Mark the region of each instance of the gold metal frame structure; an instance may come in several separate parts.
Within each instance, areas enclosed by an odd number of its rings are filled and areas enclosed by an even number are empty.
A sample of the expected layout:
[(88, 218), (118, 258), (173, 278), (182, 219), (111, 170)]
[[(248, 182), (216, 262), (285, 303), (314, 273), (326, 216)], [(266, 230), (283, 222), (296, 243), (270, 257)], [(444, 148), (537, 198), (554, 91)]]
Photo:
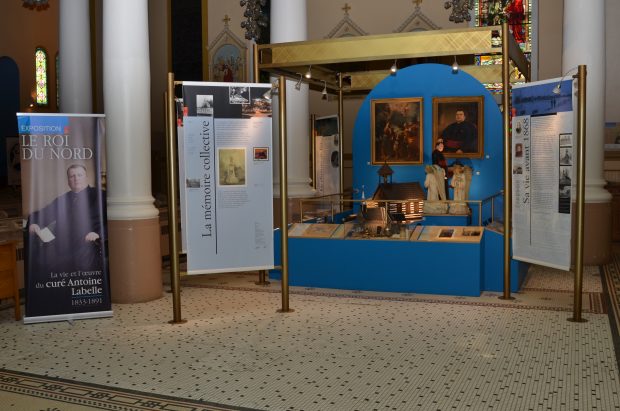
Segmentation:
[[(335, 95), (338, 91), (338, 75), (342, 75), (346, 82), (343, 86), (345, 92), (366, 94), (389, 73), (389, 69), (395, 60), (399, 60), (399, 67), (430, 61), (451, 65), (455, 56), (464, 56), (458, 60), (470, 60), (470, 65), (464, 64), (460, 67), (484, 83), (501, 83), (502, 79), (499, 66), (473, 66), (474, 56), (482, 54), (502, 54), (503, 49), (493, 44), (493, 39), (501, 36), (509, 30), (500, 26), (484, 27), (364, 36), (320, 40), (258, 45), (257, 69), (292, 78), (296, 78), (296, 73), (306, 72), (308, 66), (312, 65), (312, 77), (309, 81), (311, 88), (321, 91), (324, 80)], [(512, 36), (507, 35), (511, 72), (517, 67), (527, 81), (530, 77), (530, 64)]]
[[(504, 205), (504, 298), (510, 298), (510, 235), (511, 217), (510, 213), (512, 177), (511, 173), (510, 130), (510, 88), (511, 74), (517, 70), (523, 74), (525, 81), (530, 81), (530, 65), (508, 28), (508, 23), (498, 26), (403, 33), (259, 45), (255, 48), (254, 72), (266, 71), (275, 76), (297, 79), (297, 73), (303, 73), (312, 65), (312, 79), (306, 79), (311, 89), (321, 91), (324, 86), (339, 98), (339, 118), (341, 141), (344, 134), (342, 105), (344, 91), (350, 94), (367, 94), (379, 82), (389, 74), (389, 69), (396, 59), (401, 67), (421, 63), (433, 62), (451, 65), (456, 55), (473, 65), (475, 55), (486, 54), (502, 55), (501, 74), (497, 67), (468, 67), (467, 71), (481, 82), (503, 83), (504, 173), (505, 194)], [(288, 307), (288, 298), (284, 301), (284, 289), (288, 297), (288, 246), (288, 230), (284, 229), (282, 233), (282, 273), (283, 309)], [(286, 109), (279, 109), (282, 117), (286, 117)], [(501, 38), (501, 48), (496, 45), (497, 37)], [(288, 199), (282, 197), (283, 211)], [(343, 187), (342, 168), (340, 186)], [(285, 168), (281, 173), (287, 173)]]
[[(282, 312), (293, 312), (289, 306), (288, 271), (288, 212), (286, 140), (286, 97), (285, 77), (296, 78), (301, 66), (312, 65), (314, 76), (309, 85), (319, 91), (325, 86), (338, 93), (339, 103), (340, 160), (342, 165), (343, 115), (343, 93), (368, 92), (378, 83), (373, 80), (379, 65), (385, 67), (386, 75), (394, 59), (409, 59), (410, 64), (421, 63), (416, 58), (436, 57), (440, 63), (442, 57), (449, 57), (446, 64), (450, 65), (452, 55), (499, 54), (498, 50), (491, 44), (491, 39), (501, 35), (502, 41), (501, 53), (502, 57), (501, 81), (494, 81), (503, 84), (504, 174), (504, 294), (501, 298), (510, 298), (510, 237), (512, 190), (510, 124), (510, 101), (511, 63), (524, 75), (526, 81), (530, 81), (530, 66), (508, 29), (506, 22), (501, 26), (373, 36), (254, 46), (254, 81), (258, 82), (261, 69), (278, 75), (279, 100), (280, 162), (280, 187), (282, 214), (281, 264), (282, 278)], [(174, 93), (174, 74), (169, 72), (166, 99), (168, 178), (168, 187), (171, 271), (174, 316), (171, 324), (184, 323), (181, 312), (178, 226), (176, 212), (176, 200), (178, 191)], [(577, 240), (574, 254), (575, 268), (574, 314), (570, 321), (583, 322), (581, 315), (582, 300), (585, 162), (586, 66), (580, 65), (577, 77), (579, 81), (577, 132), (578, 143), (577, 160)], [(495, 67), (481, 72), (497, 72)], [(341, 167), (340, 183), (342, 188), (342, 171)], [(344, 79), (348, 79), (348, 85), (344, 85)]]

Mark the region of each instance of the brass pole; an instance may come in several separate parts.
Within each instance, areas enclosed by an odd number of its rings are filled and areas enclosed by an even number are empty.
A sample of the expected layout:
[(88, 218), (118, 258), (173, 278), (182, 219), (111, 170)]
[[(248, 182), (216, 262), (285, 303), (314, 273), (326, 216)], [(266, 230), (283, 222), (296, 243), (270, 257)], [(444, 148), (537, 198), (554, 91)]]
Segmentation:
[[(344, 115), (343, 100), (343, 77), (342, 73), (338, 73), (338, 105), (339, 149), (339, 179), (340, 185), (339, 189), (340, 193), (340, 200), (344, 200), (343, 199), (344, 187), (344, 166), (343, 162), (344, 158), (343, 149), (344, 130), (343, 119)], [(340, 211), (344, 211), (344, 202), (342, 201), (340, 203)]]
[(511, 266), (511, 204), (512, 200), (511, 147), (510, 124), (510, 116), (511, 112), (510, 105), (509, 40), (510, 33), (508, 29), (508, 22), (502, 23), (502, 71), (503, 93), (503, 129), (504, 151), (504, 266), (504, 281), (503, 294), (499, 299), (514, 299), (511, 295), (511, 274), (510, 270)]
[[(315, 130), (316, 115), (311, 113), (310, 120), (311, 145), (312, 161), (312, 186), (315, 191), (317, 187), (316, 180), (317, 176), (316, 163), (316, 128)], [(303, 217), (303, 212), (301, 216)], [(303, 218), (302, 220), (303, 223)]]
[(577, 151), (576, 155), (577, 163), (577, 171), (576, 175), (577, 183), (576, 214), (576, 222), (577, 234), (574, 253), (575, 268), (573, 316), (568, 320), (574, 322), (586, 322), (587, 320), (582, 318), (582, 301), (583, 267), (584, 231), (585, 177), (586, 123), (586, 79), (587, 73), (585, 65), (579, 65), (577, 74), (578, 82), (578, 96), (577, 109), (578, 113), (577, 122)]
[(259, 83), (260, 82), (260, 78), (259, 77), (260, 71), (258, 67), (259, 62), (258, 61), (258, 46), (254, 41), (252, 50), (253, 54), (253, 78), (255, 83)]
[(286, 106), (286, 81), (284, 76), (279, 76), (278, 86), (279, 104), (279, 123), (280, 145), (279, 150), (280, 172), (280, 189), (281, 211), (281, 263), (282, 267), (281, 272), (282, 308), (277, 311), (283, 313), (292, 312), (293, 310), (289, 308), (288, 264), (288, 225), (287, 162), (287, 139)]
[(165, 100), (167, 112), (166, 119), (167, 142), (166, 146), (168, 177), (168, 218), (169, 240), (170, 270), (173, 301), (173, 319), (168, 323), (175, 324), (179, 324), (187, 322), (181, 316), (180, 278), (178, 224), (177, 214), (178, 180), (176, 144), (175, 138), (176, 134), (176, 116), (175, 111), (176, 107), (174, 99), (174, 73), (168, 73), (168, 82), (166, 96)]
[[(252, 46), (253, 60), (253, 83), (259, 83), (260, 79), (259, 79), (258, 56), (258, 45), (254, 42)], [(269, 285), (270, 283), (267, 278), (266, 270), (259, 270), (259, 276), (258, 281), (255, 282), (256, 285)]]

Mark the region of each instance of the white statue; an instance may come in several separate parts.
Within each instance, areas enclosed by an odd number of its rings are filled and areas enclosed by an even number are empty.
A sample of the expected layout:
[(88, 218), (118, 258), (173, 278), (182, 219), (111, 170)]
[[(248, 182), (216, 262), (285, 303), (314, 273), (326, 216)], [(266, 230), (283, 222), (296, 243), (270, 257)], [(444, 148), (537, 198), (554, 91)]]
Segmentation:
[(427, 200), (424, 205), (424, 212), (430, 214), (446, 214), (448, 205), (447, 203), (439, 202), (439, 200), (445, 200), (446, 198), (444, 179), (445, 179), (445, 171), (437, 165), (428, 165), (425, 167), (426, 175), (424, 185), (427, 189)]
[(472, 173), (471, 167), (459, 165), (458, 164), (453, 166), (453, 176), (451, 181), (451, 185), (454, 189), (454, 201), (450, 206), (450, 214), (469, 214), (469, 207), (465, 201), (469, 199), (469, 188), (471, 183)]

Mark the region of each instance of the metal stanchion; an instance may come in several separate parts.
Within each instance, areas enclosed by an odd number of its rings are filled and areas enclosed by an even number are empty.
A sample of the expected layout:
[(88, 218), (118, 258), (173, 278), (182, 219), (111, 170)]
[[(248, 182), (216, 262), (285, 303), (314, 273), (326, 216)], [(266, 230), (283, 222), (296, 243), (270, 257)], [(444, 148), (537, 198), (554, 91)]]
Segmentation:
[(169, 245), (170, 265), (171, 285), (173, 297), (173, 319), (168, 323), (175, 324), (179, 324), (187, 322), (181, 318), (180, 274), (179, 259), (178, 232), (177, 207), (178, 179), (178, 169), (175, 137), (176, 133), (176, 116), (175, 111), (176, 107), (174, 99), (174, 73), (168, 73), (168, 82), (166, 96), (166, 110), (167, 108), (166, 123), (167, 139), (166, 144), (168, 176), (168, 211)]
[[(260, 83), (260, 72), (258, 68), (258, 46), (255, 42), (252, 47), (253, 59), (253, 79), (254, 83)], [(258, 270), (258, 281), (255, 282), (256, 285), (261, 285), (265, 286), (270, 284), (267, 278), (266, 270)]]
[(266, 270), (260, 270), (258, 271), (259, 277), (258, 281), (255, 282), (256, 285), (261, 285), (265, 286), (270, 285), (270, 281), (267, 280), (267, 277)]
[(498, 298), (508, 300), (514, 299), (511, 295), (511, 226), (512, 178), (511, 161), (512, 163), (511, 150), (510, 121), (510, 78), (509, 55), (509, 36), (511, 35), (508, 28), (508, 22), (503, 22), (502, 27), (502, 70), (503, 92), (503, 117), (504, 173), (504, 278), (503, 295)]
[(288, 224), (287, 163), (286, 99), (286, 81), (284, 76), (280, 76), (278, 81), (279, 101), (279, 121), (280, 143), (279, 151), (280, 169), (280, 189), (281, 211), (281, 266), (282, 307), (278, 312), (286, 313), (295, 311), (289, 308), (288, 262)]
[[(339, 154), (339, 178), (340, 188), (339, 186), (340, 199), (343, 200), (344, 186), (344, 146), (343, 142), (344, 136), (344, 108), (343, 104), (344, 100), (343, 93), (343, 74), (338, 72), (338, 110), (339, 142), (338, 146)], [(339, 210), (344, 212), (344, 203), (341, 201)]]
[(585, 65), (579, 65), (577, 74), (578, 84), (578, 100), (577, 107), (578, 111), (577, 126), (577, 151), (576, 156), (577, 164), (577, 171), (576, 175), (577, 183), (576, 214), (576, 220), (577, 236), (575, 242), (574, 258), (575, 264), (574, 293), (573, 316), (567, 320), (574, 322), (586, 322), (587, 320), (582, 318), (582, 301), (583, 267), (584, 229), (585, 178), (586, 116), (586, 78), (587, 74)]

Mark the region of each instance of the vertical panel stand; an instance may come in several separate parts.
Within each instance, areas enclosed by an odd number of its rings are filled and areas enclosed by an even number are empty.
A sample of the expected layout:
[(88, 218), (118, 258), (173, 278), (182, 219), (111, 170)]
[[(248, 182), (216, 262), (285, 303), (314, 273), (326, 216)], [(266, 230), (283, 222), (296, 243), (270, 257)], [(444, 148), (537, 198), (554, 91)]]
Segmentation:
[(503, 294), (499, 299), (509, 300), (514, 299), (511, 295), (511, 238), (512, 186), (511, 152), (510, 117), (511, 113), (510, 104), (510, 90), (509, 39), (510, 33), (508, 27), (508, 22), (502, 23), (502, 71), (503, 93), (503, 117), (504, 173), (504, 281)]
[(279, 76), (278, 86), (279, 98), (279, 125), (280, 145), (279, 150), (280, 172), (280, 189), (281, 211), (281, 278), (282, 300), (282, 307), (278, 312), (286, 313), (294, 311), (289, 308), (288, 262), (288, 223), (287, 164), (287, 139), (286, 106), (286, 81), (284, 76)]
[(177, 203), (176, 201), (178, 192), (178, 168), (175, 135), (176, 137), (176, 116), (175, 111), (176, 107), (174, 99), (174, 73), (168, 73), (168, 80), (166, 96), (166, 135), (167, 139), (166, 143), (168, 180), (168, 216), (170, 268), (171, 284), (173, 299), (173, 319), (168, 323), (175, 324), (179, 324), (187, 322), (181, 318), (180, 276), (179, 257), (178, 234)]
[[(259, 75), (260, 73), (258, 69), (258, 46), (255, 42), (252, 46), (253, 60), (253, 79), (254, 83), (260, 83)], [(269, 285), (270, 283), (267, 278), (266, 270), (259, 270), (258, 274), (259, 276), (258, 281), (255, 282), (256, 285)]]
[[(311, 167), (312, 171), (312, 186), (315, 191), (317, 187), (317, 170), (316, 165), (317, 161), (316, 158), (317, 154), (316, 149), (316, 130), (315, 126), (316, 120), (316, 115), (311, 113), (310, 118), (310, 137), (311, 135), (310, 142), (311, 145), (310, 149), (312, 154), (312, 163)], [(300, 214), (300, 222), (303, 222), (303, 211)], [(300, 200), (300, 205), (302, 202)]]
[(578, 99), (577, 108), (578, 112), (577, 123), (577, 176), (576, 222), (577, 234), (575, 242), (574, 258), (575, 264), (574, 291), (573, 316), (567, 321), (576, 322), (586, 322), (587, 320), (582, 318), (582, 301), (583, 267), (584, 231), (585, 180), (585, 162), (586, 118), (586, 65), (579, 65), (577, 74), (578, 82)]
[[(344, 136), (344, 126), (343, 121), (344, 117), (343, 98), (343, 74), (338, 72), (338, 105), (339, 147), (339, 176), (340, 184), (339, 191), (341, 194), (341, 200), (344, 192), (344, 155), (343, 150), (344, 146), (343, 142)], [(340, 210), (343, 211), (344, 209), (344, 202), (341, 202)]]

